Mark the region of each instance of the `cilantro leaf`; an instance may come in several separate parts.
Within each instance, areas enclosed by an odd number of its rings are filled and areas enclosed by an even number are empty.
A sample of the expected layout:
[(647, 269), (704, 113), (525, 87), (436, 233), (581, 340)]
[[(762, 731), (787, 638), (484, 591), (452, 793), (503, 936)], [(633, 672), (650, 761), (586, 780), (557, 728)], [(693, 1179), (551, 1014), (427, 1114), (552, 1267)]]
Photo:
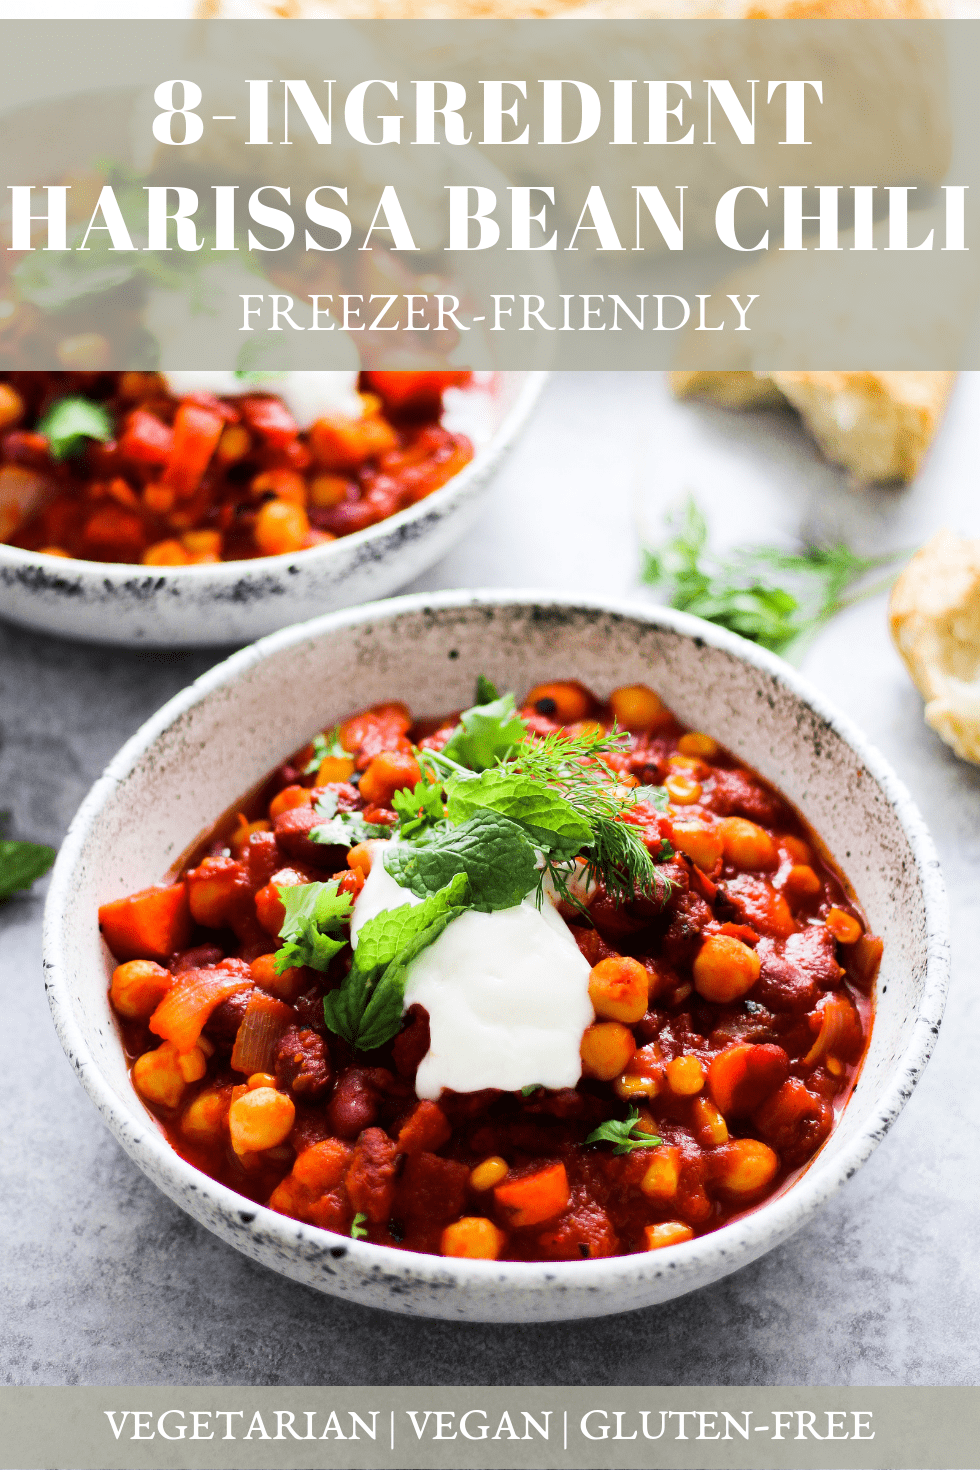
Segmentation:
[(324, 996), (324, 1015), (327, 1026), (359, 1050), (374, 1050), (398, 1034), (403, 1006), (408, 965), (443, 932), (449, 923), (465, 911), (469, 883), (461, 873), (446, 887), (417, 906), (406, 905), (377, 914), (359, 930), (353, 966), (340, 988)]
[(449, 797), (446, 812), (450, 821), (457, 824), (466, 822), (482, 809), (497, 811), (522, 827), (536, 845), (559, 857), (572, 857), (591, 841), (592, 829), (589, 821), (554, 789), (505, 767), (496, 767), (475, 778), (455, 778), (450, 780), (447, 787)]
[(665, 813), (669, 810), (669, 794), (664, 787), (640, 786), (633, 789), (631, 796), (633, 805), (644, 803), (660, 812)]
[(477, 676), (474, 704), (478, 706), (488, 705), (496, 702), (500, 697), (495, 685), (485, 675), (481, 674)]
[(660, 1146), (664, 1140), (655, 1135), (643, 1134), (638, 1137), (632, 1135), (639, 1122), (639, 1111), (633, 1107), (625, 1120), (610, 1119), (600, 1125), (585, 1140), (586, 1144), (594, 1144), (602, 1142), (610, 1142), (616, 1145), (613, 1150), (614, 1155), (626, 1154), (637, 1148)]
[(110, 441), (113, 437), (114, 431), (111, 418), (105, 408), (87, 399), (79, 397), (69, 397), (60, 400), (51, 407), (37, 426), (37, 432), (48, 439), (52, 456), (61, 460), (77, 455), (83, 449), (86, 440)]
[[(10, 898), (17, 890), (26, 890), (50, 869), (57, 853), (51, 847), (24, 841), (0, 840), (0, 902)], [(0, 828), (4, 827), (9, 817), (9, 813), (0, 813)]]
[(346, 939), (332, 934), (349, 920), (352, 904), (349, 895), (338, 893), (338, 883), (335, 879), (325, 883), (317, 882), (301, 885), (277, 886), (277, 892), (286, 912), (279, 936), (285, 941), (275, 955), (275, 971), (281, 975), (287, 968), (305, 965), (324, 972), (333, 958), (344, 946)]
[(359, 1239), (367, 1236), (368, 1232), (366, 1228), (367, 1216), (363, 1212), (359, 1212), (354, 1215), (349, 1233), (351, 1238), (355, 1239)]
[(479, 771), (486, 770), (508, 755), (523, 739), (526, 733), (524, 722), (517, 716), (513, 694), (508, 693), (491, 702), (476, 705), (461, 714), (459, 723), (442, 752), (447, 757), (472, 770)]
[(404, 839), (415, 839), (426, 830), (444, 821), (445, 813), (441, 787), (439, 783), (431, 783), (423, 779), (416, 784), (413, 790), (403, 789), (394, 792), (391, 801), (392, 808), (399, 816), (399, 835)]
[(395, 845), (385, 855), (385, 866), (397, 883), (423, 898), (444, 888), (456, 874), (465, 873), (469, 879), (470, 895), (469, 906), (483, 912), (514, 907), (538, 884), (539, 875), (534, 847), (521, 827), (501, 813), (481, 808), (469, 819), (458, 826), (433, 830), (426, 840), (414, 846)]
[(322, 762), (328, 758), (350, 758), (350, 754), (339, 741), (339, 726), (327, 732), (318, 733), (313, 740), (313, 754), (310, 760), (304, 768), (302, 774), (309, 775), (317, 771)]

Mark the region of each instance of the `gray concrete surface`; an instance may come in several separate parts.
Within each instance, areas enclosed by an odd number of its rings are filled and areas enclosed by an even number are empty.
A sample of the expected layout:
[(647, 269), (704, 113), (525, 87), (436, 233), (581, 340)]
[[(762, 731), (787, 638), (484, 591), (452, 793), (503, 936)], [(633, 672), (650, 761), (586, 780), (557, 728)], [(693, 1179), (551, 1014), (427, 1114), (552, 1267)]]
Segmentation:
[[(0, 907), (0, 1242), (0, 1371), (4, 1382), (29, 1384), (161, 1383), (322, 1384), (347, 1383), (959, 1384), (977, 1381), (980, 1293), (975, 1263), (980, 1242), (977, 938), (980, 922), (980, 771), (959, 763), (922, 724), (920, 702), (889, 644), (881, 596), (844, 614), (811, 648), (804, 665), (811, 677), (870, 733), (912, 789), (937, 838), (953, 903), (954, 977), (950, 1005), (933, 1062), (896, 1128), (862, 1171), (809, 1227), (768, 1257), (715, 1286), (663, 1307), (594, 1322), (524, 1328), (416, 1322), (340, 1303), (283, 1280), (225, 1247), (170, 1204), (121, 1152), (75, 1081), (56, 1040), (44, 1000), (38, 960), (43, 890)], [(790, 418), (729, 415), (670, 403), (658, 378), (580, 375), (552, 382), (537, 417), (471, 537), (417, 586), (538, 585), (620, 595), (637, 590), (637, 524), (656, 529), (666, 503), (694, 489), (723, 538), (760, 540), (808, 527), (847, 534), (859, 548), (915, 545), (940, 522), (980, 535), (975, 466), (980, 380), (963, 379), (935, 454), (914, 489), (855, 496), (814, 454)], [(57, 844), (82, 796), (120, 744), (163, 702), (221, 655), (217, 652), (165, 654), (73, 646), (0, 624), (0, 807), (12, 808), (17, 834)]]

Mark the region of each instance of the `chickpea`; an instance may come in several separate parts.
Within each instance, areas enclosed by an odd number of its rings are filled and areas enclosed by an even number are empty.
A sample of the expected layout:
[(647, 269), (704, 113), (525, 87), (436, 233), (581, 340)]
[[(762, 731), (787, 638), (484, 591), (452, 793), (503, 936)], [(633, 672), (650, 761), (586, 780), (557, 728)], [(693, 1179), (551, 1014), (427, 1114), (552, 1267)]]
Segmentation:
[(419, 765), (410, 753), (395, 750), (382, 752), (372, 760), (362, 776), (359, 789), (361, 794), (368, 803), (382, 807), (389, 807), (394, 792), (404, 788), (412, 788), (422, 779)]
[(632, 1033), (626, 1025), (616, 1021), (607, 1021), (594, 1024), (587, 1028), (582, 1038), (580, 1050), (583, 1074), (600, 1080), (611, 1081), (621, 1075), (625, 1070), (636, 1049), (635, 1041)]
[(647, 1009), (649, 985), (647, 971), (637, 960), (623, 956), (613, 956), (599, 962), (591, 971), (589, 983), (589, 996), (597, 1017), (631, 1024), (641, 1020)]
[(228, 1097), (219, 1091), (208, 1091), (200, 1094), (191, 1102), (182, 1115), (180, 1126), (183, 1135), (193, 1141), (205, 1145), (218, 1144), (224, 1136), (227, 1123), (228, 1107)]
[(668, 713), (660, 698), (644, 684), (618, 687), (609, 697), (609, 704), (617, 726), (639, 734), (654, 728), (663, 722)]
[(119, 1014), (131, 1019), (148, 1020), (170, 986), (173, 978), (169, 970), (151, 960), (132, 960), (117, 967), (113, 974), (110, 989), (110, 1000), (113, 1007)]
[(826, 926), (837, 941), (846, 945), (854, 944), (862, 937), (863, 931), (862, 925), (858, 919), (840, 908), (835, 907), (830, 909), (825, 921)]
[(718, 823), (718, 828), (726, 858), (738, 869), (756, 871), (774, 869), (778, 864), (778, 853), (773, 839), (757, 824), (742, 818), (727, 818)]
[(203, 564), (220, 560), (222, 548), (222, 536), (220, 532), (207, 530), (191, 531), (182, 534), (181, 543), (194, 564)]
[(137, 1091), (147, 1101), (163, 1107), (174, 1108), (179, 1105), (187, 1084), (179, 1066), (179, 1054), (172, 1042), (163, 1042), (160, 1047), (139, 1057), (133, 1065), (132, 1078)]
[(497, 1259), (506, 1241), (504, 1233), (489, 1219), (478, 1217), (464, 1217), (445, 1228), (441, 1238), (440, 1249), (442, 1256), (471, 1259)]
[(251, 448), (251, 437), (248, 430), (242, 425), (228, 425), (223, 431), (216, 450), (216, 456), (221, 463), (232, 464), (245, 457)]
[(690, 1055), (676, 1057), (666, 1066), (666, 1079), (671, 1091), (677, 1096), (694, 1096), (703, 1089), (705, 1081), (705, 1071), (699, 1059)]
[(664, 784), (672, 802), (677, 805), (692, 805), (699, 801), (702, 794), (702, 788), (699, 782), (681, 772), (674, 772), (667, 777)]
[(309, 496), (311, 505), (320, 509), (330, 509), (346, 500), (352, 482), (339, 475), (320, 474), (314, 477), (310, 486)]
[(305, 478), (294, 470), (284, 469), (273, 469), (258, 474), (251, 482), (251, 491), (257, 495), (271, 493), (279, 500), (295, 506), (305, 507), (307, 500), (307, 488)]
[(360, 843), (349, 850), (347, 858), (348, 865), (352, 870), (360, 872), (366, 881), (371, 871), (372, 865), (372, 850), (368, 843)]
[(723, 856), (722, 840), (716, 829), (695, 823), (673, 823), (673, 846), (688, 856), (704, 873), (712, 874)]
[(583, 720), (591, 713), (593, 706), (592, 698), (582, 686), (572, 681), (562, 681), (534, 686), (524, 701), (524, 708), (530, 708), (537, 713), (565, 725), (569, 725)]
[(703, 998), (716, 1003), (724, 1004), (742, 997), (750, 991), (760, 977), (761, 965), (758, 954), (743, 942), (729, 935), (712, 935), (705, 941), (693, 963), (694, 987)]
[(509, 1166), (501, 1156), (489, 1156), (472, 1170), (470, 1176), (470, 1184), (473, 1189), (480, 1192), (493, 1188), (505, 1178), (509, 1170)]
[(310, 530), (309, 520), (303, 507), (281, 499), (275, 499), (264, 503), (257, 514), (253, 530), (253, 538), (261, 555), (272, 556), (294, 553), (303, 548)]
[(678, 749), (681, 754), (709, 761), (715, 758), (720, 750), (716, 741), (710, 736), (701, 732), (689, 732), (678, 739)]
[(784, 890), (793, 899), (798, 901), (806, 898), (815, 896), (822, 891), (822, 883), (818, 875), (813, 868), (805, 864), (794, 864), (787, 873), (784, 882)]
[(236, 1098), (229, 1111), (229, 1124), (232, 1146), (238, 1155), (274, 1148), (288, 1137), (295, 1120), (295, 1106), (289, 1097), (268, 1086), (261, 1086)]
[(20, 395), (13, 387), (6, 383), (0, 383), (0, 430), (5, 430), (13, 426), (23, 415), (25, 406), (23, 400)]
[(784, 835), (779, 838), (779, 844), (791, 859), (794, 864), (807, 865), (813, 866), (813, 854), (808, 844), (799, 838), (789, 835)]
[(155, 543), (148, 548), (142, 557), (142, 564), (152, 566), (188, 566), (190, 559), (180, 540), (170, 539)]
[(725, 1193), (739, 1197), (753, 1194), (767, 1186), (772, 1181), (779, 1169), (779, 1159), (775, 1152), (765, 1144), (753, 1139), (735, 1139), (712, 1156), (714, 1163), (714, 1177), (717, 1187)]
[(640, 1183), (641, 1190), (650, 1198), (661, 1200), (671, 1199), (676, 1195), (679, 1183), (680, 1171), (680, 1148), (663, 1146), (656, 1150)]
[(647, 1226), (644, 1231), (647, 1249), (651, 1250), (663, 1248), (691, 1240), (694, 1233), (691, 1227), (680, 1221), (670, 1221)]

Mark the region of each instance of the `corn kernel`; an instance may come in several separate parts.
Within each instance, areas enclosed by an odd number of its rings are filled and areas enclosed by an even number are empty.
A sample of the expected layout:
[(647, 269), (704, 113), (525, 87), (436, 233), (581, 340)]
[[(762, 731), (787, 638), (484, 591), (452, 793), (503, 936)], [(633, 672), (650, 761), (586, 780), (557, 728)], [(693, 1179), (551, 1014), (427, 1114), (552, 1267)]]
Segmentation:
[(834, 907), (830, 909), (825, 921), (826, 926), (837, 941), (846, 945), (854, 944), (861, 938), (863, 930), (859, 920), (842, 909)]
[(444, 1229), (441, 1239), (440, 1248), (442, 1256), (471, 1259), (497, 1259), (506, 1241), (504, 1233), (489, 1219), (477, 1217), (464, 1217)]
[(726, 1121), (716, 1106), (706, 1098), (700, 1096), (695, 1098), (692, 1108), (694, 1130), (699, 1142), (706, 1147), (717, 1147), (729, 1142), (729, 1132)]
[(664, 785), (673, 803), (679, 805), (691, 805), (697, 803), (702, 794), (702, 788), (699, 782), (682, 773), (673, 773), (666, 778)]
[(619, 1097), (627, 1100), (632, 1098), (657, 1096), (660, 1091), (660, 1083), (657, 1077), (637, 1075), (626, 1072), (617, 1078), (613, 1084), (613, 1089)]
[(509, 1169), (507, 1162), (500, 1156), (489, 1156), (471, 1171), (470, 1178), (470, 1183), (473, 1189), (480, 1192), (493, 1188), (505, 1178)]

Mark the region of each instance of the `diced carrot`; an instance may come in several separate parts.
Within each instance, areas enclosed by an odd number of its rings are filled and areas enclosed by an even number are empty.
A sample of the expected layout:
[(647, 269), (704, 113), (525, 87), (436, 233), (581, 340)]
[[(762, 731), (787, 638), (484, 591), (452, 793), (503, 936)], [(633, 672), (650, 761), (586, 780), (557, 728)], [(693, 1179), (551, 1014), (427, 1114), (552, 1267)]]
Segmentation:
[(169, 886), (156, 886), (101, 906), (99, 910), (99, 922), (108, 947), (118, 960), (145, 959), (161, 960), (188, 946), (192, 927), (186, 885), (182, 882)]
[(142, 409), (137, 409), (130, 415), (124, 432), (119, 442), (119, 451), (124, 457), (141, 463), (161, 465), (167, 463), (173, 448), (173, 430), (154, 414)]
[(150, 1019), (149, 1028), (154, 1034), (174, 1043), (181, 1052), (188, 1051), (195, 1046), (206, 1023), (217, 1006), (233, 994), (252, 985), (250, 975), (238, 969), (217, 968), (186, 971), (177, 978)]
[(553, 1217), (566, 1207), (571, 1196), (565, 1166), (558, 1162), (535, 1174), (505, 1181), (493, 1191), (498, 1206), (507, 1213), (509, 1224), (516, 1229), (540, 1223)]
[(254, 397), (244, 399), (241, 405), (242, 414), (249, 428), (261, 436), (271, 447), (284, 448), (297, 438), (299, 431), (297, 423), (281, 399), (274, 397)]
[(318, 1195), (340, 1184), (350, 1163), (353, 1151), (349, 1145), (336, 1138), (330, 1138), (311, 1145), (297, 1156), (291, 1176), (314, 1195)]
[(444, 1113), (435, 1102), (424, 1100), (419, 1102), (413, 1112), (399, 1132), (397, 1140), (399, 1151), (408, 1155), (424, 1151), (434, 1152), (450, 1139), (452, 1129)]
[(178, 498), (188, 498), (198, 489), (225, 427), (222, 415), (190, 402), (183, 402), (177, 411), (174, 422), (172, 447), (162, 479), (163, 484), (174, 490)]

